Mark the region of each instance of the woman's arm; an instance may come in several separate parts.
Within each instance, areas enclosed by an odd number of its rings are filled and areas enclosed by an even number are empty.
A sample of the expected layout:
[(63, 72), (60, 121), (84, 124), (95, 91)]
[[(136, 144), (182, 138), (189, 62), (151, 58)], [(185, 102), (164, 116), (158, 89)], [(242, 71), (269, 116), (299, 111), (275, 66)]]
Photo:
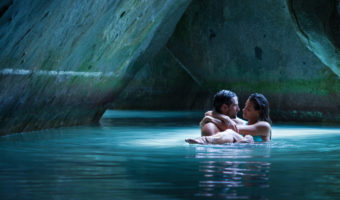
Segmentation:
[(217, 128), (221, 131), (223, 131), (227, 129), (228, 128), (226, 124), (225, 124), (220, 120), (209, 116), (205, 116), (201, 121), (200, 123), (200, 127), (203, 128), (205, 124), (210, 123), (211, 123), (215, 124)]
[(262, 121), (251, 125), (238, 125), (239, 133), (243, 135), (261, 136), (267, 136), (270, 134), (271, 128), (270, 124), (267, 122)]
[(213, 122), (221, 131), (223, 131), (227, 129), (231, 129), (237, 132), (238, 132), (237, 123), (228, 116), (223, 114), (218, 113), (214, 111), (207, 111), (204, 116), (211, 117), (218, 120), (222, 122), (222, 124), (216, 124)]
[(221, 121), (226, 123), (227, 124), (229, 122), (230, 118), (228, 116), (218, 113), (214, 111), (207, 111), (205, 114), (205, 116), (208, 116), (221, 120)]

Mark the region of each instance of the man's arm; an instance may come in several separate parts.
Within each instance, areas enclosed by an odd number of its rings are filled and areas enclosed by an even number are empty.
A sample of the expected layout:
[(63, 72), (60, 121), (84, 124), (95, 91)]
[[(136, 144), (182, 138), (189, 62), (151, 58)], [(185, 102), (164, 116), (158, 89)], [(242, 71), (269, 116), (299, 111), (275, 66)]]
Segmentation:
[(261, 136), (267, 136), (270, 134), (271, 128), (270, 124), (262, 121), (263, 122), (257, 122), (256, 124), (250, 125), (239, 125), (237, 126), (240, 134), (244, 135)]

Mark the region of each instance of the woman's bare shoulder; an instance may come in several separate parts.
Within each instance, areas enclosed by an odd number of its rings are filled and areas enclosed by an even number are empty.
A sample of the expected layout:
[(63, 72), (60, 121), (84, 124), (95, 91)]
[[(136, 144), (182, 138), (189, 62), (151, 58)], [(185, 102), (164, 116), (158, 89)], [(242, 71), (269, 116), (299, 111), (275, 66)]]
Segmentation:
[(261, 129), (262, 131), (269, 132), (271, 130), (271, 126), (268, 122), (264, 121), (260, 121), (255, 124), (255, 125), (257, 129)]
[(260, 121), (255, 124), (258, 124), (260, 126), (265, 126), (270, 128), (271, 127), (270, 123), (269, 123), (265, 121)]

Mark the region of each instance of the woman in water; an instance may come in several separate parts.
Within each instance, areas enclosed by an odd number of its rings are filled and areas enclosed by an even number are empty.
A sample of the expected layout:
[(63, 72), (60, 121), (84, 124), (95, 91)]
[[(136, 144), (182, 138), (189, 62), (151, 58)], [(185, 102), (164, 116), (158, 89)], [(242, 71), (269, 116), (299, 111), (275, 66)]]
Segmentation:
[[(195, 139), (186, 139), (185, 141), (192, 144), (215, 144), (234, 143), (238, 142), (247, 143), (251, 143), (261, 141), (270, 141), (271, 137), (271, 120), (269, 116), (269, 104), (267, 100), (263, 94), (254, 93), (249, 96), (243, 109), (243, 118), (249, 121), (246, 125), (237, 125), (236, 131), (229, 129), (211, 136), (205, 136), (199, 137)], [(210, 122), (211, 117), (207, 117), (204, 123)], [(224, 121), (221, 116), (221, 121)]]

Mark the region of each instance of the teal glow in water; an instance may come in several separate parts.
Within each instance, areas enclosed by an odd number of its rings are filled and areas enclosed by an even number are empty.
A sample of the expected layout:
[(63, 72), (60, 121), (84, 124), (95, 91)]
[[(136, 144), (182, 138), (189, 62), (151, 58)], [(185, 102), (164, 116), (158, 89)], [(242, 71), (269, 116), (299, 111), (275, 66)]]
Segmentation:
[(0, 199), (192, 199), (336, 199), (340, 197), (340, 145), (340, 128), (309, 126), (274, 126), (272, 143), (212, 145), (189, 145), (184, 142), (185, 138), (198, 136), (200, 132), (197, 124), (202, 113), (192, 112), (164, 112), (108, 111), (99, 125), (56, 129), (5, 136), (0, 138)]

